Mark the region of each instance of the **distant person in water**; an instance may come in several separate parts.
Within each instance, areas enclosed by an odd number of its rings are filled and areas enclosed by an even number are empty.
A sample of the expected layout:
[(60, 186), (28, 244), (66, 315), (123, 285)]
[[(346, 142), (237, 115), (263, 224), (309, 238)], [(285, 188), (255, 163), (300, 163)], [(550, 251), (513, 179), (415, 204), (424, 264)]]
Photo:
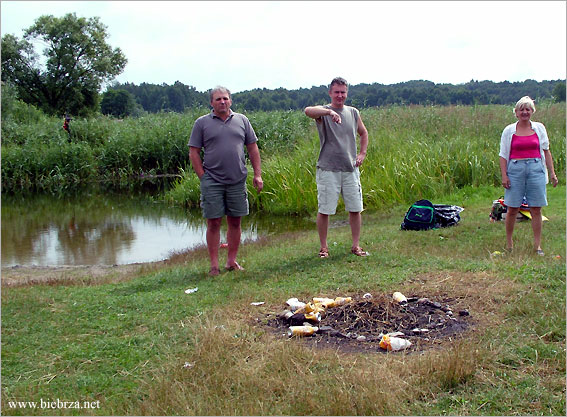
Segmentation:
[[(189, 142), (189, 156), (193, 168), (200, 180), (201, 196), (201, 207), (207, 222), (206, 240), (210, 259), (210, 268), (209, 275), (214, 276), (220, 274), (219, 259), (220, 231), (222, 220), (225, 215), (227, 220), (227, 232), (228, 252), (225, 270), (243, 270), (236, 260), (241, 237), (241, 217), (249, 214), (246, 184), (247, 172), (244, 149), (246, 147), (254, 173), (253, 184), (258, 192), (262, 191), (261, 162), (256, 135), (248, 118), (242, 114), (233, 112), (230, 107), (232, 103), (230, 92), (227, 88), (218, 86), (210, 91), (211, 112), (197, 119), (193, 127)], [(200, 155), (201, 149), (205, 150), (203, 160)]]
[(547, 206), (546, 185), (550, 179), (554, 188), (558, 185), (558, 179), (555, 172), (546, 129), (542, 123), (531, 121), (532, 116), (536, 111), (534, 102), (529, 96), (523, 96), (515, 105), (514, 112), (518, 121), (508, 126), (502, 131), (499, 156), (502, 184), (505, 189), (504, 203), (507, 207), (505, 223), (506, 233), (506, 247), (508, 251), (513, 251), (513, 232), (517, 216), (525, 196), (531, 215), (531, 222), (534, 238), (534, 250), (537, 255), (544, 256), (544, 252), (541, 247), (542, 223), (541, 207)]
[[(320, 152), (316, 167), (316, 177), (318, 196), (318, 203), (317, 226), (320, 243), (319, 258), (327, 258), (329, 254), (327, 239), (329, 216), (335, 214), (340, 194), (342, 195), (346, 210), (348, 211), (352, 237), (351, 253), (358, 256), (368, 256), (367, 252), (361, 248), (359, 243), (361, 231), (361, 213), (363, 209), (363, 202), (359, 168), (363, 163), (366, 156), (368, 144), (368, 133), (357, 108), (345, 105), (348, 93), (348, 84), (345, 79), (338, 77), (333, 79), (329, 87), (330, 105), (306, 107), (304, 111), (308, 117), (315, 119), (320, 140)], [(357, 154), (357, 133), (360, 138), (360, 149)]]

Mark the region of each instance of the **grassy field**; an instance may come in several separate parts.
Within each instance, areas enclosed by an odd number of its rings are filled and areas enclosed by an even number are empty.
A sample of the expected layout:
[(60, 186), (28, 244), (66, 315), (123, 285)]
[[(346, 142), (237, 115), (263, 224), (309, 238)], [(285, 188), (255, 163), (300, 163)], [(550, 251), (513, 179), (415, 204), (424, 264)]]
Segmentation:
[[(565, 302), (566, 204), (565, 185), (549, 189), (550, 206), (543, 211), (551, 221), (544, 223), (544, 258), (532, 255), (530, 222), (517, 224), (515, 253), (503, 255), (504, 224), (489, 222), (488, 215), (492, 201), (502, 190), (489, 186), (470, 186), (431, 199), (435, 203), (457, 204), (465, 208), (459, 226), (424, 232), (402, 232), (399, 227), (408, 204), (393, 204), (389, 209), (364, 212), (361, 244), (372, 254), (366, 258), (350, 256), (350, 234), (343, 212), (335, 216), (329, 233), (331, 258), (317, 259), (318, 241), (315, 228), (243, 243), (239, 258), (246, 272), (224, 272), (214, 279), (207, 277), (208, 259), (204, 248), (172, 256), (169, 262), (144, 266), (128, 276), (71, 279), (64, 273), (46, 285), (2, 286), (2, 415), (565, 415)], [(287, 298), (391, 293), (397, 291), (431, 297), (451, 295), (467, 303), (475, 328), (430, 350), (415, 353), (361, 354), (315, 349), (266, 329), (261, 323), (268, 313), (282, 309)], [(250, 306), (252, 301), (266, 301), (261, 307)], [(199, 287), (196, 293), (185, 294), (184, 289)]]

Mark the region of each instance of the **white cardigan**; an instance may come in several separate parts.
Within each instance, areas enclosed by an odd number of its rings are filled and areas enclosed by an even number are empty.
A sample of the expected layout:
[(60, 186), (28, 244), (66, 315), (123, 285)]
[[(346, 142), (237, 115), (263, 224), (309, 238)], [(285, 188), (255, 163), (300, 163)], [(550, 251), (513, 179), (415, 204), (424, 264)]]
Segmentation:
[[(545, 127), (542, 123), (530, 121), (532, 129), (535, 131), (539, 139), (541, 161), (545, 174), (547, 184), (549, 180), (545, 159), (544, 150), (549, 150), (549, 141)], [(516, 132), (516, 127), (518, 122), (506, 126), (502, 133), (499, 156), (509, 162), (509, 158), (511, 145), (512, 137)]]

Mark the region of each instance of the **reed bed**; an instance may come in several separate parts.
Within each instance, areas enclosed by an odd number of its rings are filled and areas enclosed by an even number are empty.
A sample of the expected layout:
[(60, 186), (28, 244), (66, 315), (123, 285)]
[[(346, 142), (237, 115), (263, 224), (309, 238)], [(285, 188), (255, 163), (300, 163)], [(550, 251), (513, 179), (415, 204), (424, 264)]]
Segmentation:
[[(2, 190), (13, 193), (28, 191), (65, 192), (97, 183), (110, 187), (123, 187), (144, 179), (160, 177), (176, 178), (165, 193), (165, 199), (172, 203), (193, 207), (199, 205), (199, 182), (189, 164), (187, 143), (193, 123), (203, 110), (192, 110), (184, 114), (168, 113), (149, 115), (136, 119), (115, 120), (107, 117), (72, 121), (70, 137), (63, 131), (59, 120), (39, 115), (28, 110), (3, 125), (2, 159)], [(376, 209), (398, 202), (407, 202), (451, 192), (466, 186), (499, 185), (498, 149), (502, 128), (516, 120), (509, 106), (484, 105), (480, 106), (395, 106), (362, 110), (362, 117), (369, 131), (370, 143), (366, 160), (361, 170), (365, 208)], [(315, 166), (319, 148), (319, 143), (314, 122), (298, 110), (248, 113), (259, 139), (265, 188), (261, 194), (250, 191), (250, 203), (253, 210), (276, 214), (300, 214), (313, 211), (316, 207)], [(539, 106), (534, 118), (546, 125), (550, 139), (556, 170), (560, 178), (565, 177), (565, 106), (561, 104), (545, 104)]]

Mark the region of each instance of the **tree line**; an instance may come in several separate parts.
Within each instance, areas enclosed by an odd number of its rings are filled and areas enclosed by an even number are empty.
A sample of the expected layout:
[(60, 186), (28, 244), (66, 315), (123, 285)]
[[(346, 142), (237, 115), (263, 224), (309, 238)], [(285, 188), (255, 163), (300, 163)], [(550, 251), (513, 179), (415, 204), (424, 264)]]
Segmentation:
[[(442, 105), (514, 104), (521, 96), (528, 95), (538, 101), (544, 100), (565, 101), (565, 80), (545, 81), (526, 80), (522, 82), (513, 82), (471, 81), (464, 84), (436, 84), (430, 81), (419, 80), (387, 85), (377, 83), (369, 84), (359, 84), (350, 86), (347, 104), (360, 108), (378, 107), (392, 105)], [(132, 107), (128, 110), (113, 111), (116, 106), (103, 107), (102, 113), (118, 115), (122, 113), (134, 114), (140, 111), (152, 113), (165, 111), (182, 112), (188, 108), (209, 106), (208, 92), (201, 92), (178, 81), (172, 85), (143, 83), (139, 85), (114, 83), (103, 96), (103, 105), (110, 102), (109, 98), (120, 91), (130, 97)], [(283, 88), (273, 89), (256, 89), (233, 94), (233, 108), (243, 111), (299, 110), (314, 104), (325, 104), (329, 102), (328, 86), (323, 85), (291, 90)]]
[[(172, 85), (143, 83), (139, 85), (128, 83), (121, 84), (113, 81), (125, 68), (127, 60), (120, 48), (113, 48), (107, 42), (107, 28), (98, 17), (86, 19), (70, 13), (60, 18), (49, 15), (42, 16), (24, 32), (22, 39), (8, 33), (2, 37), (1, 71), (2, 85), (14, 90), (18, 99), (51, 115), (69, 115), (86, 117), (102, 113), (120, 118), (158, 112), (183, 112), (187, 109), (209, 108), (208, 92), (198, 92), (195, 87), (177, 81)], [(418, 80), (386, 85), (377, 83), (350, 85), (347, 104), (362, 108), (396, 105), (443, 105), (511, 104), (528, 94), (537, 101), (546, 100), (565, 101), (565, 80), (509, 82), (471, 81), (464, 84), (436, 84), (430, 81)], [(298, 110), (310, 105), (329, 103), (327, 85), (292, 90), (260, 88), (233, 94), (234, 110), (249, 111)], [(44, 45), (43, 59), (35, 49), (36, 45)]]

